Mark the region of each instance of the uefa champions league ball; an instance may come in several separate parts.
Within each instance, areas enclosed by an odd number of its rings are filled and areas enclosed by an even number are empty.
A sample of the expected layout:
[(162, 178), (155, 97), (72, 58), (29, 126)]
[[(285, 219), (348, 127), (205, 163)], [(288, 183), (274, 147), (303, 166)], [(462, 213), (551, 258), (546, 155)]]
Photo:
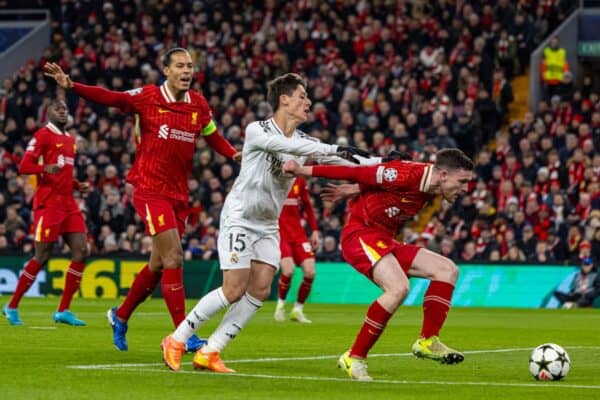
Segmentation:
[(529, 361), (529, 370), (535, 379), (546, 381), (559, 380), (565, 377), (568, 373), (570, 369), (570, 359), (568, 353), (559, 345), (551, 343), (547, 343), (536, 347), (532, 352)]

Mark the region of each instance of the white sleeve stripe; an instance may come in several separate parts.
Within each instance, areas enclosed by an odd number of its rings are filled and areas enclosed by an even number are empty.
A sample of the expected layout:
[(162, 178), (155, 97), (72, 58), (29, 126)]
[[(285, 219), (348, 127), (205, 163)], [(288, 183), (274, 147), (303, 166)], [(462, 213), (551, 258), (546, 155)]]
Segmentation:
[(428, 168), (427, 175), (424, 183), (424, 187), (422, 191), (423, 192), (428, 192), (430, 185), (433, 172), (433, 166), (429, 165)]
[(377, 168), (376, 175), (376, 180), (377, 184), (382, 184), (383, 180), (383, 173), (385, 168), (384, 166), (380, 166)]
[(429, 166), (426, 166), (423, 170), (423, 171), (420, 182), (419, 187), (419, 191), (423, 192), (424, 184), (426, 177)]

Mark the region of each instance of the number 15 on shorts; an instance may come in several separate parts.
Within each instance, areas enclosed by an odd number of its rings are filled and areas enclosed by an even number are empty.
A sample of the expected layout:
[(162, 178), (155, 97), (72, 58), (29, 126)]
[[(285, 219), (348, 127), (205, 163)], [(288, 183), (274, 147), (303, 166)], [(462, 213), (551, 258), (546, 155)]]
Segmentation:
[(229, 236), (229, 251), (232, 252), (234, 251), (239, 252), (243, 252), (246, 248), (246, 244), (244, 240), (244, 239), (246, 235), (245, 233), (230, 233)]

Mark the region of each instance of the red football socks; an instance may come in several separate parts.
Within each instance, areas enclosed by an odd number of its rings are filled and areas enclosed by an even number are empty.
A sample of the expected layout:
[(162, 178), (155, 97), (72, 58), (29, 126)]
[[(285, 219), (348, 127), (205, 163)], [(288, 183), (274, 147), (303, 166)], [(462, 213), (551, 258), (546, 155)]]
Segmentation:
[(350, 356), (357, 358), (366, 358), (369, 351), (377, 341), (384, 329), (392, 314), (386, 310), (376, 301), (368, 309), (365, 320), (350, 351)]
[(35, 279), (42, 266), (33, 258), (27, 262), (21, 275), (19, 278), (15, 291), (7, 307), (13, 309), (18, 308), (18, 306), (20, 301), (23, 296), (31, 286)]
[(420, 338), (428, 338), (432, 336), (438, 336), (441, 328), (445, 321), (451, 304), (451, 300), (454, 288), (452, 284), (440, 281), (431, 281), (431, 282), (425, 294), (423, 304), (423, 310), (424, 316)]
[(116, 314), (120, 320), (127, 321), (137, 306), (146, 300), (150, 296), (161, 279), (162, 273), (156, 273), (150, 270), (148, 265), (146, 265), (137, 275), (124, 301), (117, 310)]
[(310, 293), (314, 278), (307, 278), (305, 277), (302, 282), (299, 288), (298, 292), (297, 303), (302, 304), (305, 302)]
[(174, 324), (176, 328), (185, 318), (185, 292), (183, 282), (183, 267), (172, 269), (164, 269), (163, 273), (161, 286), (164, 299)]
[(66, 279), (65, 285), (61, 299), (61, 301), (58, 308), (58, 312), (61, 312), (69, 308), (73, 297), (75, 293), (79, 290), (80, 284), (85, 266), (84, 262), (71, 261), (71, 262), (67, 271), (65, 281)]
[(286, 276), (282, 274), (281, 273), (278, 283), (278, 298), (284, 301), (286, 297), (290, 287), (291, 278), (293, 277), (289, 276)]

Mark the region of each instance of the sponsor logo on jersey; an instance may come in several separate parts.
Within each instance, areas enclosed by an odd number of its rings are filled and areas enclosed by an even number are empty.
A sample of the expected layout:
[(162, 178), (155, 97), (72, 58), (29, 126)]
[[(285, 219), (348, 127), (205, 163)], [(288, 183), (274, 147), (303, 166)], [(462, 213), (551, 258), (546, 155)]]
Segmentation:
[(392, 207), (390, 207), (384, 210), (386, 214), (389, 218), (392, 218), (400, 214), (401, 210), (398, 208), (394, 206)]
[(158, 136), (161, 139), (171, 139), (190, 143), (194, 143), (196, 137), (196, 133), (184, 131), (172, 128), (170, 129), (167, 124), (162, 124), (159, 129)]
[(162, 139), (167, 139), (169, 134), (169, 129), (168, 125), (164, 124), (159, 127), (158, 137)]
[(160, 114), (169, 113), (170, 111), (166, 109), (160, 108), (158, 108), (158, 113)]
[(270, 164), (269, 170), (273, 176), (283, 176), (282, 166), (284, 162), (280, 159), (271, 153), (267, 153), (267, 161), (271, 163)]
[(142, 93), (143, 89), (144, 88), (135, 88), (137, 89), (132, 89), (125, 92), (132, 96), (138, 95), (138, 94)]
[(57, 161), (58, 166), (62, 168), (65, 164), (65, 158), (62, 154), (58, 156)]
[(63, 147), (64, 144), (60, 143), (56, 143), (56, 148), (60, 148)]
[(400, 200), (401, 203), (405, 204), (409, 204), (414, 203), (414, 201), (406, 198), (402, 197)]
[(392, 168), (386, 168), (383, 172), (383, 179), (388, 182), (392, 182), (396, 180), (398, 175), (398, 173), (396, 169)]
[(197, 123), (198, 112), (193, 112), (192, 115), (191, 123), (192, 125), (196, 125)]

